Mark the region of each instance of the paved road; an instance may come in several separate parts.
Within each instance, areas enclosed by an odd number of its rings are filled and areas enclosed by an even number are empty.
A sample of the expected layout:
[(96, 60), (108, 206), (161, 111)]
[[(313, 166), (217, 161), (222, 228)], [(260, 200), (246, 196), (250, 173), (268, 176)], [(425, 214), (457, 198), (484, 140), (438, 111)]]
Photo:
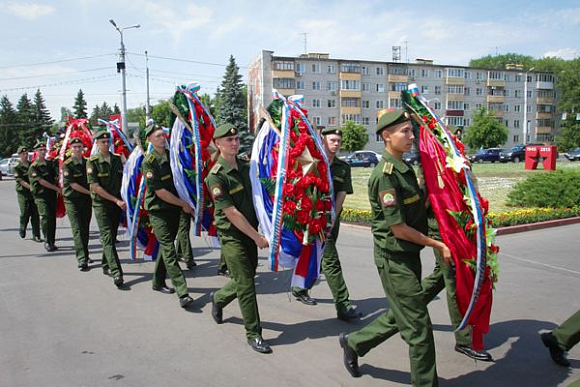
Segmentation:
[[(127, 261), (127, 242), (122, 240), (120, 251), (129, 291), (118, 291), (96, 265), (89, 273), (77, 272), (68, 220), (58, 220), (57, 244), (60, 248), (57, 253), (46, 253), (40, 245), (17, 236), (17, 209), (13, 180), (0, 183), (0, 386), (249, 386), (399, 386), (409, 384), (410, 378), (407, 350), (403, 340), (393, 338), (361, 359), (362, 378), (353, 380), (343, 367), (337, 337), (340, 332), (353, 330), (371, 321), (387, 305), (372, 258), (372, 240), (369, 230), (355, 227), (342, 227), (339, 249), (352, 299), (366, 316), (360, 323), (348, 324), (335, 319), (329, 288), (322, 282), (312, 293), (320, 301), (317, 307), (306, 306), (290, 299), (288, 294), (289, 272), (270, 273), (262, 256), (257, 279), (258, 296), (265, 337), (273, 345), (274, 355), (258, 355), (246, 345), (238, 306), (235, 302), (224, 311), (224, 325), (216, 325), (210, 317), (209, 292), (223, 285), (227, 279), (215, 275), (219, 251), (211, 248), (200, 238), (194, 238), (195, 253), (199, 267), (186, 274), (190, 291), (196, 302), (190, 312), (179, 309), (177, 297), (151, 291), (150, 281), (153, 263)], [(430, 310), (435, 329), (438, 368), (442, 386), (564, 386), (580, 377), (580, 346), (570, 352), (571, 370), (553, 365), (539, 339), (538, 331), (552, 328), (580, 308), (578, 293), (580, 281), (580, 224), (501, 237), (501, 273), (495, 296), (491, 331), (486, 337), (487, 346), (497, 363), (475, 362), (455, 352), (444, 296), (432, 302)], [(94, 219), (91, 249), (93, 259), (101, 258)], [(423, 254), (424, 274), (432, 269), (432, 254), (427, 251)]]

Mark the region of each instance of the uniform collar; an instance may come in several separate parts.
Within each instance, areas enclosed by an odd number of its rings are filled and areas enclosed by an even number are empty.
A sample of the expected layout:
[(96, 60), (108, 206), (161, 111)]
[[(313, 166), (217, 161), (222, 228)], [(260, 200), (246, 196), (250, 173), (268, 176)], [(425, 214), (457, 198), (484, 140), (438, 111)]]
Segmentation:
[(151, 151), (152, 155), (153, 153), (154, 155), (159, 162), (159, 164), (162, 164), (168, 161), (167, 152), (167, 150), (162, 154), (158, 152), (153, 148)]
[[(224, 169), (225, 172), (228, 173), (235, 169), (233, 167), (220, 155), (218, 158), (217, 163), (221, 165)], [(238, 162), (238, 160), (236, 157), (236, 162), (238, 165), (238, 171), (240, 167), (240, 165)]]
[(102, 155), (101, 152), (98, 152), (99, 163), (100, 162), (106, 162), (111, 163), (112, 157), (112, 152), (111, 154), (110, 150), (108, 154), (109, 158), (107, 161), (106, 156)]
[(409, 169), (408, 165), (403, 161), (397, 159), (390, 153), (385, 149), (383, 153), (382, 157), (385, 161), (390, 163), (401, 173), (406, 173)]

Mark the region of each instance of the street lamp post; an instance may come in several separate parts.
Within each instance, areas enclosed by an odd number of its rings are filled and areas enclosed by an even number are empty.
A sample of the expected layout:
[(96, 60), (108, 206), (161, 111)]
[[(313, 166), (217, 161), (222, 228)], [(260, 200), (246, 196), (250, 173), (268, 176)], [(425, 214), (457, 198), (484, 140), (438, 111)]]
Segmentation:
[(134, 28), (140, 28), (140, 24), (124, 27), (118, 27), (113, 19), (110, 19), (109, 21), (119, 33), (121, 38), (120, 47), (120, 59), (117, 65), (117, 71), (122, 73), (122, 78), (122, 129), (125, 135), (129, 137), (129, 133), (127, 119), (127, 113), (126, 90), (126, 76), (125, 53), (125, 48), (123, 38), (123, 31), (127, 29)]
[(527, 82), (528, 77), (528, 73), (534, 70), (534, 67), (531, 68), (525, 72), (524, 83), (524, 120), (523, 125), (524, 123), (523, 136), (523, 141), (524, 145), (528, 142), (527, 138), (528, 132), (528, 80)]

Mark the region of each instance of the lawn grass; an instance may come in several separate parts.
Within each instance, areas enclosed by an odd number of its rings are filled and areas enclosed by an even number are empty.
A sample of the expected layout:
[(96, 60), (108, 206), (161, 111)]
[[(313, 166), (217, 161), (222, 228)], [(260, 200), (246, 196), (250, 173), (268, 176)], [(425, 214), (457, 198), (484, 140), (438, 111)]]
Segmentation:
[[(473, 165), (473, 170), (478, 180), (478, 185), (481, 195), (490, 201), (490, 212), (499, 212), (515, 209), (506, 205), (507, 196), (508, 192), (520, 181), (524, 179), (531, 174), (538, 173), (546, 173), (541, 170), (528, 171), (524, 169), (524, 162), (519, 163), (485, 163)], [(347, 196), (345, 203), (345, 208), (368, 210), (370, 209), (368, 198), (368, 180), (373, 168), (352, 168), (352, 178), (354, 194)], [(576, 162), (560, 161), (556, 164), (558, 169), (565, 168), (569, 168), (580, 169), (580, 163)]]

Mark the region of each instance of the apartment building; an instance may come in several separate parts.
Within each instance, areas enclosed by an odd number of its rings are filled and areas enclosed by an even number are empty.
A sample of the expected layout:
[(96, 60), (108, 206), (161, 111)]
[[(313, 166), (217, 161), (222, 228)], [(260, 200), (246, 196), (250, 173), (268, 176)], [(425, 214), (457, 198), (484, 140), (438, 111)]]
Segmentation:
[[(382, 142), (374, 132), (378, 111), (384, 108), (401, 108), (402, 104), (400, 92), (406, 89), (409, 82), (417, 84), (421, 93), (447, 124), (463, 128), (470, 126), (473, 115), (478, 108), (485, 106), (510, 130), (506, 147), (525, 142), (553, 142), (558, 120), (556, 113), (557, 95), (554, 76), (550, 73), (534, 72), (525, 73), (518, 69), (495, 70), (434, 64), (432, 60), (418, 59), (413, 63), (387, 62), (341, 59), (332, 59), (327, 53), (308, 53), (297, 57), (275, 56), (273, 52), (263, 50), (248, 68), (248, 99), (250, 127), (254, 129), (262, 116), (262, 109), (272, 101), (272, 88), (286, 96), (297, 94), (303, 95), (311, 124), (321, 127), (341, 127), (348, 119), (364, 126), (369, 134), (369, 141), (365, 149), (381, 152), (383, 148)], [(526, 141), (524, 141), (524, 120), (528, 122)]]

